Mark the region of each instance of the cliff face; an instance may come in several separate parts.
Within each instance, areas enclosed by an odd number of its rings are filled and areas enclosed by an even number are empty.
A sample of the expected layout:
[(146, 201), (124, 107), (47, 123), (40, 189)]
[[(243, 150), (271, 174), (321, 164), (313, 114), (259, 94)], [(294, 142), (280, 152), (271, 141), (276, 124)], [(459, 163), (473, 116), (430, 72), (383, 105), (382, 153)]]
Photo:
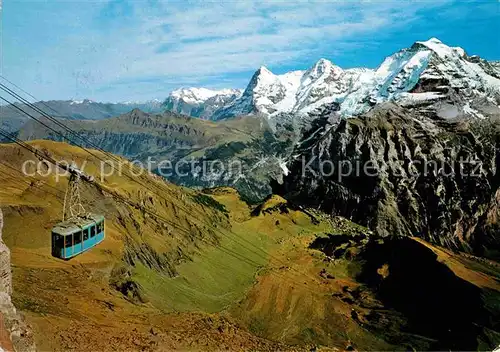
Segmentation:
[(10, 252), (8, 248), (5, 244), (2, 239), (3, 221), (3, 214), (0, 208), (0, 292), (5, 293), (10, 296), (12, 292), (12, 279), (10, 271)]
[(12, 287), (12, 278), (10, 256), (10, 250), (5, 244), (2, 239), (3, 219), (3, 214), (0, 208), (0, 350), (32, 351), (36, 350), (31, 330), (25, 323), (22, 317), (17, 312), (11, 301)]
[(482, 255), (498, 253), (500, 245), (497, 222), (500, 208), (498, 167), (500, 163), (500, 125), (498, 117), (481, 120), (445, 120), (431, 113), (427, 115), (394, 105), (380, 106), (362, 117), (339, 121), (337, 125), (299, 150), (289, 176), (285, 178), (284, 191), (288, 198), (320, 208), (332, 214), (342, 215), (367, 226), (386, 236), (417, 236), (446, 247), (472, 251)]

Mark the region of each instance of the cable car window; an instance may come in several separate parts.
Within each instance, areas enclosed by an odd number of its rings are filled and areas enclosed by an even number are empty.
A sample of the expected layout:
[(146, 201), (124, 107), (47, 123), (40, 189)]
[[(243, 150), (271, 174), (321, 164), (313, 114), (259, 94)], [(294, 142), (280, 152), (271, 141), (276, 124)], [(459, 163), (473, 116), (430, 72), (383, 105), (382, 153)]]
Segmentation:
[(101, 224), (100, 222), (97, 226), (97, 233), (102, 233), (104, 229), (104, 225), (102, 221)]
[(54, 247), (55, 246), (57, 248), (63, 248), (64, 246), (64, 237), (60, 235), (56, 234), (53, 234)]
[(74, 245), (80, 244), (82, 241), (82, 231), (75, 233), (74, 234)]
[(74, 236), (70, 235), (66, 235), (65, 238), (65, 247), (68, 248), (66, 247), (71, 247), (73, 245), (72, 242), (72, 237)]
[(90, 231), (90, 228), (86, 229), (83, 232), (83, 241), (84, 241), (88, 240)]
[(96, 233), (96, 225), (92, 225), (90, 228), (90, 236), (91, 238), (95, 237)]

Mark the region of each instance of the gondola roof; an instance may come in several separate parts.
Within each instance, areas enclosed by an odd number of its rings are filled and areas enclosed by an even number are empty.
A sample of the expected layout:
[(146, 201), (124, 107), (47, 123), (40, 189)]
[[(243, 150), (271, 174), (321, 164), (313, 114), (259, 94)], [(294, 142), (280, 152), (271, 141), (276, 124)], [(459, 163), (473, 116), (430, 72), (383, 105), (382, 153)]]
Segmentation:
[(52, 232), (62, 235), (66, 235), (74, 233), (79, 231), (83, 228), (87, 227), (92, 224), (104, 221), (104, 216), (95, 214), (90, 214), (85, 217), (79, 217), (70, 221), (61, 222), (54, 226)]

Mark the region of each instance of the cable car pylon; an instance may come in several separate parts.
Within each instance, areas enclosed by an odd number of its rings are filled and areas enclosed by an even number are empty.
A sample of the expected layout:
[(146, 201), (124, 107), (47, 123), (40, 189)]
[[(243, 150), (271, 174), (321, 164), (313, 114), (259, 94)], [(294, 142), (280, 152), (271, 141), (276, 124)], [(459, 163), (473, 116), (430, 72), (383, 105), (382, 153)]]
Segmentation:
[(70, 221), (75, 219), (79, 217), (86, 217), (89, 215), (86, 210), (82, 203), (81, 198), (81, 191), (80, 187), (82, 179), (88, 182), (93, 182), (93, 177), (85, 174), (80, 170), (74, 164), (67, 168), (67, 170), (70, 174), (70, 176), (65, 194), (63, 208), (63, 213), (62, 217), (63, 221)]
[(63, 221), (55, 226), (52, 230), (52, 255), (62, 259), (69, 259), (84, 252), (102, 242), (105, 237), (105, 216), (89, 213), (82, 203), (81, 190), (81, 185), (82, 181), (92, 183), (94, 180), (92, 176), (87, 175), (74, 164), (70, 166), (65, 166), (59, 165), (70, 174), (67, 187), (65, 194), (63, 208)]

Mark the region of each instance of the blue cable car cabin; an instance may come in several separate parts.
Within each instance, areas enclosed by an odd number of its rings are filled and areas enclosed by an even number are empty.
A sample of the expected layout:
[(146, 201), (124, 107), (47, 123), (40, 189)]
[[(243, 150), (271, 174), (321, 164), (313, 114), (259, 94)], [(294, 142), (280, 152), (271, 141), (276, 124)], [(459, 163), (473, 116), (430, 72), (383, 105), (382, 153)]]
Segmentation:
[(64, 259), (69, 259), (95, 246), (104, 240), (105, 236), (105, 218), (100, 215), (95, 215), (93, 214), (84, 218), (78, 218), (57, 224), (52, 231), (52, 256)]

